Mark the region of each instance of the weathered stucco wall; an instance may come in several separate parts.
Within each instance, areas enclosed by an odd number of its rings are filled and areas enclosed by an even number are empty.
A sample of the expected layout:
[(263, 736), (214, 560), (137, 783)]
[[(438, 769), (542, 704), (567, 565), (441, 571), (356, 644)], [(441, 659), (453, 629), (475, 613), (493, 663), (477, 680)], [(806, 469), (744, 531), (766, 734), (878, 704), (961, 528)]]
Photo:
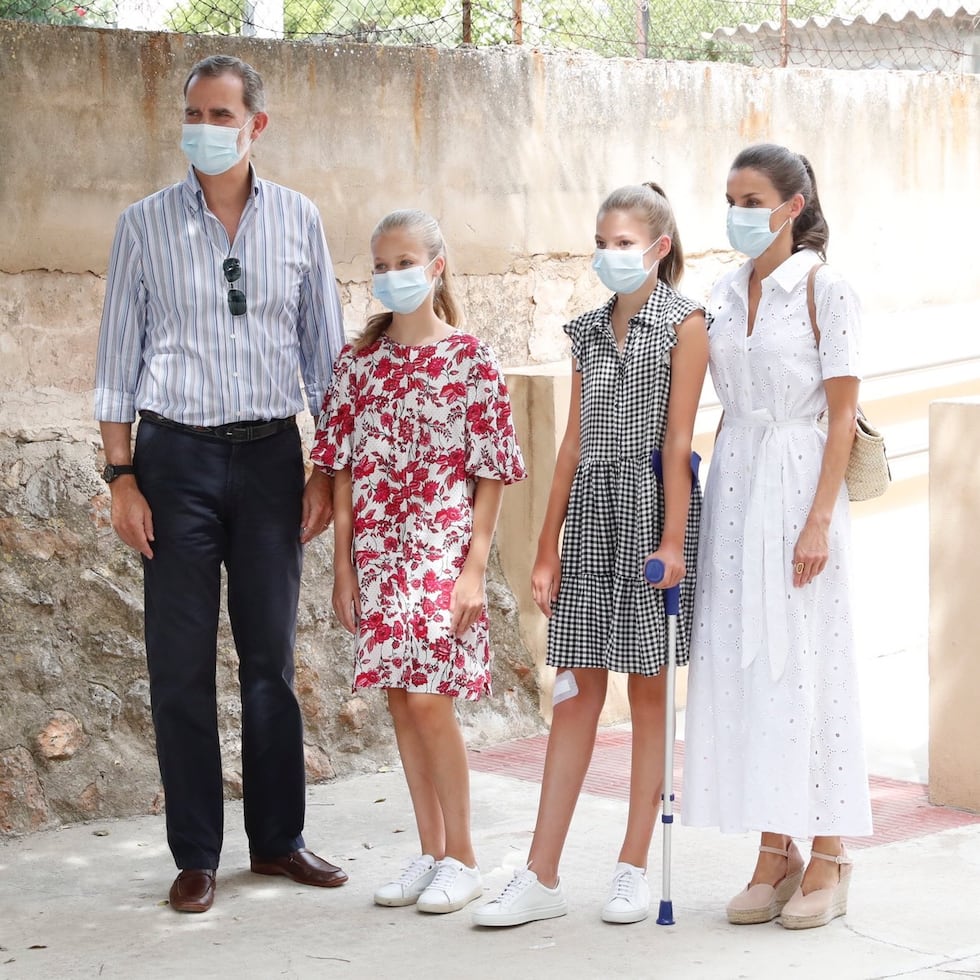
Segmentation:
[[(795, 146), (813, 159), (833, 231), (832, 259), (849, 271), (870, 310), (980, 299), (971, 215), (980, 212), (980, 78), (878, 72), (760, 71), (731, 66), (619, 61), (517, 50), (469, 51), (343, 47), (43, 27), (0, 21), (0, 342), (0, 833), (32, 829), (75, 818), (145, 810), (159, 805), (141, 640), (141, 572), (107, 525), (107, 494), (98, 479), (98, 432), (90, 417), (91, 375), (109, 246), (117, 214), (132, 201), (183, 176), (185, 165), (178, 147), (182, 80), (193, 61), (217, 50), (237, 53), (260, 68), (268, 84), (272, 124), (254, 154), (261, 173), (310, 194), (322, 210), (351, 332), (362, 324), (369, 302), (368, 237), (375, 220), (395, 206), (422, 206), (442, 219), (472, 330), (489, 339), (507, 365), (524, 366), (567, 356), (561, 323), (604, 296), (588, 267), (595, 207), (609, 188), (638, 179), (659, 179), (674, 202), (691, 265), (685, 288), (701, 297), (722, 263), (733, 261), (724, 238), (724, 177), (733, 154), (746, 143), (770, 138)], [(329, 538), (308, 549), (297, 656), (311, 779), (379, 764), (395, 756), (381, 699), (350, 696), (350, 643), (331, 617)], [(462, 713), (473, 741), (529, 731), (539, 725), (535, 650), (542, 630), (529, 620), (523, 580), (532, 543), (505, 524), (523, 505), (504, 509), (500, 562), (490, 577), (498, 697)], [(220, 653), (221, 709), (229, 793), (239, 786), (235, 655), (224, 623)], [(532, 480), (549, 481), (552, 460), (530, 458)]]

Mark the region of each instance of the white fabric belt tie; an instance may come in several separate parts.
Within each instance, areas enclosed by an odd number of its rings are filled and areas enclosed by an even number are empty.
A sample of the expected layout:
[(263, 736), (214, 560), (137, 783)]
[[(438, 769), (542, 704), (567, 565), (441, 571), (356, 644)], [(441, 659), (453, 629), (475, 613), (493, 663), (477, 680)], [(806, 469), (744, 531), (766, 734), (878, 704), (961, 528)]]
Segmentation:
[[(726, 414), (723, 426), (764, 429), (754, 464), (743, 537), (742, 628), (742, 668), (748, 668), (760, 653), (767, 653), (773, 682), (778, 681), (784, 671), (789, 645), (789, 630), (787, 612), (788, 597), (792, 597), (792, 567), (785, 557), (783, 536), (785, 515), (782, 458), (788, 431), (816, 426), (815, 416), (775, 419), (767, 409), (760, 409), (750, 414), (732, 417)], [(746, 573), (761, 584), (757, 587), (747, 586)], [(752, 574), (757, 568), (762, 572), (758, 579)]]

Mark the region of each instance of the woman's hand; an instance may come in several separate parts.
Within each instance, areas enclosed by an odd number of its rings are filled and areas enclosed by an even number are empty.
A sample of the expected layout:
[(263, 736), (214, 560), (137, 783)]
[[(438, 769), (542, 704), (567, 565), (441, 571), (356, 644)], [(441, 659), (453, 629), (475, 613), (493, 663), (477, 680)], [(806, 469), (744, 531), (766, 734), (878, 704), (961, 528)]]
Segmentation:
[(532, 571), (531, 581), (532, 587), (532, 596), (536, 604), (546, 617), (551, 618), (554, 604), (557, 600), (561, 579), (561, 562), (557, 549), (549, 548), (543, 552), (539, 549)]
[(356, 572), (351, 564), (335, 563), (332, 603), (334, 611), (341, 624), (348, 632), (355, 634), (361, 613), (358, 582)]
[(686, 566), (683, 555), (683, 547), (661, 544), (660, 548), (648, 556), (644, 564), (652, 559), (659, 559), (664, 564), (664, 575), (659, 583), (650, 583), (654, 588), (665, 589), (675, 586), (683, 579), (686, 573)]
[(828, 527), (808, 519), (794, 547), (793, 566), (793, 583), (795, 587), (802, 587), (808, 584), (826, 568), (829, 552), (829, 540)]
[(450, 598), (451, 628), (454, 636), (461, 637), (481, 616), (485, 607), (485, 577), (483, 573), (465, 566), (456, 581)]

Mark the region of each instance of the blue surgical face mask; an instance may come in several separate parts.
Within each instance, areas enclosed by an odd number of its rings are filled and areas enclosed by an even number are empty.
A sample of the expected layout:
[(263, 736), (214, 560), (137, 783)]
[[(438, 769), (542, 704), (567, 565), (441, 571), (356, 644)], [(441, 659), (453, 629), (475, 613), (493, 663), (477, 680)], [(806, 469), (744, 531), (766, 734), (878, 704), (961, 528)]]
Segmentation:
[(786, 205), (787, 201), (773, 209), (730, 206), (727, 217), (727, 235), (732, 248), (754, 259), (762, 255), (772, 244), (786, 225), (792, 219), (787, 219), (775, 232), (770, 230), (770, 220), (772, 215)]
[(181, 148), (195, 169), (205, 174), (213, 176), (225, 173), (239, 162), (247, 151), (251, 141), (248, 141), (243, 149), (238, 149), (239, 134), (248, 126), (254, 117), (250, 117), (240, 129), (208, 124), (184, 124), (181, 144)]
[(373, 295), (388, 309), (395, 313), (410, 314), (419, 308), (433, 289), (434, 281), (427, 278), (425, 272), (435, 260), (434, 258), (424, 266), (417, 266), (373, 275)]
[(596, 250), (592, 263), (592, 267), (603, 285), (615, 293), (628, 294), (639, 290), (644, 284), (649, 276), (660, 263), (655, 261), (649, 269), (644, 267), (643, 256), (662, 239), (658, 239), (645, 250), (632, 249), (626, 250), (605, 248)]

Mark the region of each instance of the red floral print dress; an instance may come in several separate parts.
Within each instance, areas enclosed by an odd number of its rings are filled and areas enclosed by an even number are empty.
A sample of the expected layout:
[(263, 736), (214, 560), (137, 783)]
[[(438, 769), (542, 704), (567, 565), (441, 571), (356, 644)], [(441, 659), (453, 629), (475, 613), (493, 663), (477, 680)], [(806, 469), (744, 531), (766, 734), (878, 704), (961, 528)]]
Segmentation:
[(472, 513), (477, 477), (512, 483), (527, 475), (513, 428), (509, 396), (494, 354), (488, 346), (468, 334), (456, 333), (431, 345), (401, 346), (385, 336), (359, 353), (346, 346), (335, 363), (333, 387), (325, 399), (311, 456), (315, 465), (328, 471), (351, 468), (354, 528), (354, 562), (358, 578), (361, 608), (356, 647), (354, 689), (391, 687), (476, 700), (491, 690), (491, 660), (487, 611), (458, 639), (452, 633), (449, 607), (452, 590), (465, 562), (472, 533)]

